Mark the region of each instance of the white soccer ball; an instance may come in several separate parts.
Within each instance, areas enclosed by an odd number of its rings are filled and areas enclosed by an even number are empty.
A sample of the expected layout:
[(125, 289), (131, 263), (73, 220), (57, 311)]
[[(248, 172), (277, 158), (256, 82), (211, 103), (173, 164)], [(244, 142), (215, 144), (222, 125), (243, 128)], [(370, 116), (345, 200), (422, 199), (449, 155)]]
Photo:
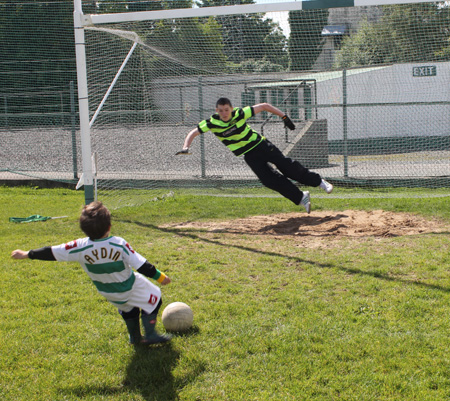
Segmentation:
[(168, 305), (167, 305), (162, 314), (162, 322), (164, 326), (167, 331), (179, 332), (188, 330), (192, 326), (193, 322), (193, 313), (190, 307), (186, 304), (182, 302), (174, 302)]

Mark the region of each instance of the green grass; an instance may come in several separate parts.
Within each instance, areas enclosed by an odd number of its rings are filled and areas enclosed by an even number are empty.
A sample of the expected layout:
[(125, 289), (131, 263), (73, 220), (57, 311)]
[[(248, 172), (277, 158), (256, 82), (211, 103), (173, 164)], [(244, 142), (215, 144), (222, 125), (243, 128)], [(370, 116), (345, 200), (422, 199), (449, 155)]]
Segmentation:
[[(170, 345), (152, 349), (135, 349), (127, 344), (126, 328), (116, 310), (101, 297), (77, 264), (10, 259), (10, 253), (15, 248), (28, 249), (66, 242), (83, 235), (78, 226), (78, 217), (84, 200), (83, 193), (64, 189), (0, 188), (0, 231), (2, 240), (0, 294), (1, 315), (0, 368), (0, 400), (9, 400), (324, 400), (441, 400), (450, 398), (450, 323), (449, 232), (390, 238), (340, 239), (331, 246), (313, 249), (302, 247), (294, 240), (269, 236), (239, 235), (159, 227), (164, 224), (195, 220), (227, 219), (252, 215), (295, 211), (296, 207), (282, 198), (213, 198), (178, 193), (166, 200), (113, 211), (113, 234), (124, 237), (144, 256), (172, 278), (172, 284), (163, 288), (163, 302), (184, 301), (193, 308), (195, 326), (186, 334), (176, 336)], [(448, 198), (314, 199), (313, 210), (380, 209), (415, 213), (450, 223)], [(27, 224), (9, 223), (8, 217), (25, 217), (33, 214), (52, 216), (68, 215), (67, 218)]]

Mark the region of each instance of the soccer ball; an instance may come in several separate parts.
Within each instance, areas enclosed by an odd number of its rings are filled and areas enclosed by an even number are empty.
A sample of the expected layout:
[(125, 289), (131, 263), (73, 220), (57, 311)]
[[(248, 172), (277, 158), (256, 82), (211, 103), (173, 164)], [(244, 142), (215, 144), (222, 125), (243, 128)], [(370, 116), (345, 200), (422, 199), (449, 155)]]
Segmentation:
[(162, 314), (162, 322), (164, 326), (167, 331), (179, 332), (188, 330), (192, 326), (193, 322), (193, 313), (190, 307), (186, 304), (182, 302), (174, 302), (168, 305), (167, 305)]

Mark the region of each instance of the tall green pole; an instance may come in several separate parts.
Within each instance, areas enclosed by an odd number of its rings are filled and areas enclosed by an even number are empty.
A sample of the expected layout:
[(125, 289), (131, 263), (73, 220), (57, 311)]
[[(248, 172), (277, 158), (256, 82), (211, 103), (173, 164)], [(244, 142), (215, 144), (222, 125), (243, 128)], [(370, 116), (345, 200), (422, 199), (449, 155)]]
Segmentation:
[(76, 124), (75, 101), (75, 97), (74, 82), (70, 80), (70, 98), (71, 120), (72, 145), (73, 168), (73, 175), (74, 179), (78, 179), (77, 153), (76, 142)]
[[(200, 140), (201, 162), (201, 177), (204, 178), (206, 177), (206, 170), (205, 165), (206, 167), (205, 154), (205, 150), (204, 135), (200, 135)], [(203, 94), (202, 90), (203, 80), (201, 75), (198, 80), (198, 85), (199, 107), (199, 112), (200, 120), (204, 119), (203, 114), (204, 111), (203, 106)]]
[(4, 96), (4, 108), (5, 122), (5, 126), (7, 129), (8, 125), (8, 107), (7, 98), (8, 97)]
[(343, 145), (344, 167), (344, 177), (348, 177), (348, 145), (347, 140), (348, 142), (347, 113), (347, 83), (346, 68), (343, 71)]

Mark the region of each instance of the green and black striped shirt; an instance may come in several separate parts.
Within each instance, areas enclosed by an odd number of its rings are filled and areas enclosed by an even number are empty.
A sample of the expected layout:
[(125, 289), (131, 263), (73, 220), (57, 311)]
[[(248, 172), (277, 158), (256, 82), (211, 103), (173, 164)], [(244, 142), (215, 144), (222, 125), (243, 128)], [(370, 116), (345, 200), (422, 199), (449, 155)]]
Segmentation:
[(229, 121), (225, 122), (221, 120), (219, 114), (214, 114), (208, 119), (201, 121), (198, 125), (198, 129), (202, 134), (208, 131), (212, 131), (221, 141), (225, 145), (237, 156), (239, 156), (249, 151), (259, 144), (264, 138), (250, 127), (246, 121), (249, 118), (255, 116), (253, 106), (247, 106), (243, 108), (234, 108)]

